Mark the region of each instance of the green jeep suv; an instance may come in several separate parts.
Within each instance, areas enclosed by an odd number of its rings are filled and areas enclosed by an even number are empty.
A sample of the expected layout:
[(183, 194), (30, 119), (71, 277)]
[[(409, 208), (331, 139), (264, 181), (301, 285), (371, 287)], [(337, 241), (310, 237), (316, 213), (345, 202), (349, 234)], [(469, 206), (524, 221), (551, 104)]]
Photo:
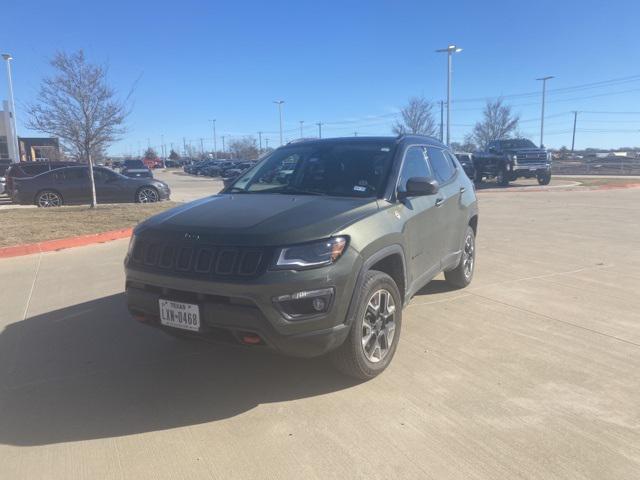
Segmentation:
[(219, 194), (176, 207), (146, 220), (135, 229), (125, 261), (127, 306), (135, 319), (175, 335), (223, 341), (305, 357), (327, 354), (339, 369), (363, 380), (377, 375), (391, 363), (400, 339), (403, 309), (415, 293), (442, 271), (453, 288), (468, 286), (474, 273), (478, 210), (474, 187), (449, 148), (431, 137), (410, 135), (397, 137), (360, 137), (296, 141), (277, 148)]

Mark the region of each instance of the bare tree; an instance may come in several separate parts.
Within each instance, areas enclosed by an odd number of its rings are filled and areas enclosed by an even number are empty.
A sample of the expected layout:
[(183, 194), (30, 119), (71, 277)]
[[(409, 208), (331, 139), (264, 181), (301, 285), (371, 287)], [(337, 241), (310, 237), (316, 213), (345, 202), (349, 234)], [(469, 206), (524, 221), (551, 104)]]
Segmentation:
[(396, 121), (392, 127), (392, 131), (397, 135), (408, 134), (421, 134), (425, 135), (436, 136), (437, 132), (437, 126), (432, 113), (433, 104), (422, 97), (410, 97), (408, 103), (400, 112), (401, 119)]
[(53, 75), (42, 80), (40, 89), (35, 101), (27, 106), (28, 128), (59, 137), (71, 154), (79, 160), (88, 162), (92, 195), (91, 208), (97, 206), (92, 158), (104, 151), (111, 144), (119, 139), (126, 131), (124, 123), (129, 111), (126, 105), (131, 93), (127, 97), (125, 101), (117, 100), (115, 91), (107, 83), (107, 67), (88, 63), (82, 50), (69, 54), (63, 52), (57, 53), (50, 62), (55, 71)]
[(483, 112), (483, 120), (476, 123), (468, 140), (484, 149), (490, 141), (503, 139), (512, 137), (518, 129), (519, 116), (512, 113), (512, 107), (503, 103), (503, 98), (499, 98), (494, 101), (488, 101)]
[(257, 142), (255, 138), (251, 136), (245, 136), (245, 137), (234, 139), (229, 143), (229, 149), (232, 154), (232, 156), (238, 159), (249, 160), (256, 159), (259, 153), (257, 146)]

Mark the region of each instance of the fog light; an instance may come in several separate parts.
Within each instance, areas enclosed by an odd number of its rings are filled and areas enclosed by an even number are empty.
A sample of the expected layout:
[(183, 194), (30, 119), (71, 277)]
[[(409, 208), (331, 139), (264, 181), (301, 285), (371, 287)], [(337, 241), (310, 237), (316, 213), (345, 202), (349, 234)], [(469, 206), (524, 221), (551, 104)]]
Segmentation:
[(300, 319), (311, 316), (326, 313), (331, 307), (334, 295), (334, 288), (327, 288), (323, 289), (308, 291), (303, 291), (292, 294), (280, 296), (273, 299), (275, 305), (285, 318), (292, 320), (295, 319)]

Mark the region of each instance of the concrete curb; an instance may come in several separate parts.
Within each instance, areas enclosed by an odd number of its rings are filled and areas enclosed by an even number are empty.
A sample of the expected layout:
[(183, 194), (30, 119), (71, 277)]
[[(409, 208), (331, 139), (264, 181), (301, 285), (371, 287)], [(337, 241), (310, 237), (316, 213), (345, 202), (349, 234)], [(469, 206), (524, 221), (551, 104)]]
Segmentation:
[(111, 241), (130, 237), (132, 232), (132, 228), (122, 229), (99, 233), (46, 241), (31, 244), (27, 244), (5, 247), (0, 248), (0, 258), (6, 258), (53, 251)]

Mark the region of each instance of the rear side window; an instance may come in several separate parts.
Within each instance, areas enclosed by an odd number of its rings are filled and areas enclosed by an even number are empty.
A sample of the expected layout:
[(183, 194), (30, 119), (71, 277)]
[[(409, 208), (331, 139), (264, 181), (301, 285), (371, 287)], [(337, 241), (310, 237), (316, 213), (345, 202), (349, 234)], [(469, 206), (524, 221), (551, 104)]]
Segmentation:
[(444, 183), (450, 180), (453, 176), (455, 172), (455, 168), (451, 159), (447, 157), (442, 149), (434, 147), (428, 147), (428, 155), (431, 166), (433, 168), (436, 178), (440, 183)]
[(87, 178), (86, 168), (80, 167), (75, 167), (71, 168), (67, 168), (57, 171), (55, 171), (56, 179), (65, 180), (78, 180), (82, 179)]
[(427, 161), (426, 154), (426, 148), (419, 146), (411, 146), (406, 152), (399, 181), (398, 190), (404, 192), (406, 189), (407, 181), (413, 177), (433, 177), (433, 174)]

